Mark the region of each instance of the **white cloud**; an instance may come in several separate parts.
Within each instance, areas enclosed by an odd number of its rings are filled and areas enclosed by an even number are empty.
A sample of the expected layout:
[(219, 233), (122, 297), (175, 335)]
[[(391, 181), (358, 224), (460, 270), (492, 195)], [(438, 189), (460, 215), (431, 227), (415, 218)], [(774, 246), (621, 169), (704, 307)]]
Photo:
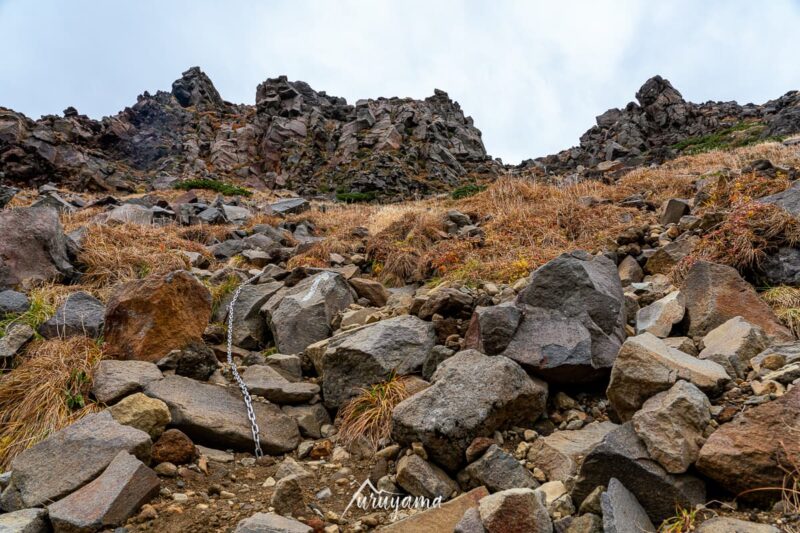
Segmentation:
[(716, 99), (761, 102), (800, 86), (800, 73), (794, 66), (800, 46), (793, 36), (800, 21), (800, 7), (791, 0), (762, 3), (731, 1), (654, 3), (643, 0), (552, 2), (508, 1), (331, 1), (127, 2), (77, 1), (73, 2), (8, 0), (0, 3), (0, 19), (8, 52), (0, 62), (0, 104), (29, 114), (58, 113), (69, 104), (92, 116), (112, 114), (135, 101), (135, 96), (145, 90), (166, 89), (188, 66), (201, 65), (227, 100), (252, 103), (258, 82), (282, 74), (309, 82), (314, 88), (349, 99), (383, 96), (426, 97), (436, 88), (448, 91), (476, 121), (489, 152), (510, 162), (551, 153), (576, 144), (580, 134), (594, 124), (594, 117), (610, 107), (623, 107), (648, 77), (659, 73), (670, 79), (688, 100)]

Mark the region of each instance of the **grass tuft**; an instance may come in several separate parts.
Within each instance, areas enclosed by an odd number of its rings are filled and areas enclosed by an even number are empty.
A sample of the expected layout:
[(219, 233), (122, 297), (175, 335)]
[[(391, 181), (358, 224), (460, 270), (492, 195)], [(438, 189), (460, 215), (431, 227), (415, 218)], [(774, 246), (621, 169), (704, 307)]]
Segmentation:
[(341, 442), (346, 446), (363, 437), (376, 449), (381, 441), (390, 436), (392, 412), (396, 406), (410, 395), (407, 385), (410, 377), (392, 375), (387, 381), (362, 389), (361, 394), (353, 399), (340, 412), (342, 422), (337, 435)]
[(180, 190), (187, 190), (198, 189), (211, 190), (227, 196), (250, 196), (254, 193), (248, 189), (213, 179), (200, 178), (198, 179), (191, 179), (182, 181), (175, 184), (173, 188)]
[(26, 349), (15, 369), (0, 377), (0, 471), (7, 469), (13, 456), (43, 440), (52, 433), (67, 426), (89, 413), (99, 410), (98, 406), (87, 401), (94, 366), (105, 356), (97, 342), (87, 337), (73, 337), (65, 339), (35, 340)]

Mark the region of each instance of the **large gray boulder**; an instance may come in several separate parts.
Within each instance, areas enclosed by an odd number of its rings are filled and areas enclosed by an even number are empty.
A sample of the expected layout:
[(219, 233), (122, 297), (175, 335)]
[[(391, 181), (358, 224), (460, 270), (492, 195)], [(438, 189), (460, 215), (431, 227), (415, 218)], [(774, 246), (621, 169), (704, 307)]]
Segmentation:
[(404, 315), (365, 326), (339, 334), (330, 340), (320, 360), (320, 367), (323, 378), (323, 394), (325, 405), (331, 409), (335, 409), (360, 392), (360, 389), (387, 379), (393, 372), (402, 375), (418, 372), (435, 345), (436, 337), (433, 324), (411, 315)]
[[(568, 355), (559, 354), (567, 368), (563, 373), (557, 372), (558, 366), (543, 367), (546, 372), (561, 382), (578, 383), (602, 378), (606, 376), (625, 337), (625, 302), (620, 278), (615, 263), (604, 256), (592, 256), (582, 250), (564, 254), (544, 265), (532, 273), (527, 287), (520, 292), (517, 299), (518, 304), (558, 311), (565, 317), (580, 322), (588, 332), (591, 340), (590, 350), (581, 349), (576, 352), (569, 343), (566, 351)], [(527, 333), (523, 337), (533, 340), (535, 336), (531, 337), (532, 329), (521, 329)], [(556, 325), (552, 324), (548, 329), (555, 330)], [(555, 338), (555, 331), (550, 334)], [(570, 328), (578, 328), (570, 324)]]
[(301, 353), (307, 346), (330, 336), (332, 332), (331, 323), (336, 314), (345, 309), (354, 302), (353, 292), (344, 277), (336, 273), (325, 271), (303, 280), (293, 287), (283, 289), (270, 298), (264, 306), (263, 311), (272, 335), (279, 352), (287, 354)]
[(689, 381), (708, 394), (717, 394), (730, 379), (723, 367), (713, 361), (698, 359), (667, 345), (660, 339), (649, 333), (645, 333), (626, 340), (620, 351), (611, 373), (611, 378), (606, 392), (609, 400), (618, 417), (623, 421), (629, 420), (648, 398), (658, 393), (670, 389), (679, 379)]
[(606, 492), (601, 495), (601, 506), (603, 513), (603, 533), (655, 533), (657, 530), (634, 495), (629, 492), (617, 478), (611, 478)]
[(537, 488), (539, 484), (529, 470), (522, 465), (511, 455), (496, 445), (492, 445), (480, 458), (469, 465), (459, 473), (458, 478), (459, 482), (465, 490), (478, 487), (484, 486), (491, 492), (496, 492), (513, 488)]
[(689, 382), (680, 380), (668, 390), (657, 394), (646, 401), (638, 412), (633, 415), (632, 422), (637, 435), (643, 440), (651, 457), (658, 462), (670, 473), (684, 473), (697, 460), (701, 446), (705, 442), (704, 431), (711, 419), (711, 404), (703, 392)]
[(10, 482), (0, 498), (0, 509), (10, 511), (39, 506), (59, 499), (73, 492), (98, 476), (121, 451), (129, 452), (144, 462), (149, 462), (152, 443), (148, 434), (143, 431), (117, 423), (107, 410), (99, 413), (89, 415), (22, 452), (12, 460), (10, 468), (12, 472)]
[(69, 295), (64, 302), (59, 306), (54, 315), (40, 326), (39, 333), (46, 339), (61, 337), (86, 336), (94, 338), (98, 337), (101, 333), (105, 317), (105, 305), (95, 297), (83, 291), (79, 291)]
[(58, 211), (50, 208), (22, 208), (0, 210), (0, 270), (0, 288), (15, 288), (39, 282), (59, 281), (73, 277), (74, 269), (67, 258), (67, 241), (60, 223)]
[(23, 313), (29, 309), (30, 305), (30, 301), (25, 294), (12, 290), (2, 290), (0, 293), (0, 315)]
[(466, 348), (475, 349), (489, 355), (496, 355), (502, 353), (510, 343), (522, 319), (522, 313), (513, 301), (494, 306), (479, 307), (475, 309), (465, 336)]
[(155, 472), (127, 452), (121, 451), (111, 462), (101, 475), (77, 491), (49, 506), (48, 510), (50, 521), (56, 531), (98, 531), (103, 529), (121, 525), (145, 503), (157, 495), (160, 487), (159, 479)]
[[(162, 380), (150, 382), (144, 388), (144, 393), (167, 404), (172, 419), (171, 426), (180, 429), (194, 441), (214, 447), (229, 448), (251, 451), (253, 447), (251, 428), (240, 393), (237, 389), (199, 382), (180, 376), (167, 376)], [(253, 406), (260, 431), (260, 443), (264, 453), (275, 454), (286, 453), (295, 449), (300, 440), (299, 430), (294, 419), (283, 413), (276, 405), (254, 402)]]
[(635, 433), (631, 423), (626, 423), (609, 433), (587, 456), (582, 464), (572, 492), (573, 500), (577, 506), (598, 486), (607, 486), (612, 478), (617, 478), (636, 498), (642, 504), (652, 522), (659, 523), (674, 514), (676, 504), (686, 508), (692, 508), (697, 504), (705, 502), (705, 486), (702, 480), (688, 474), (674, 475), (667, 472), (655, 461), (651, 459), (644, 444)]
[(464, 464), (466, 450), (474, 438), (489, 435), (504, 425), (530, 423), (536, 420), (544, 410), (547, 397), (547, 383), (529, 377), (520, 366), (504, 356), (487, 356), (474, 350), (460, 352), (442, 363), (432, 377), (433, 385), (407, 399), (396, 406), (392, 419), (392, 436), (399, 443), (409, 445), (413, 442), (422, 442), (430, 458), (449, 471), (454, 472)]

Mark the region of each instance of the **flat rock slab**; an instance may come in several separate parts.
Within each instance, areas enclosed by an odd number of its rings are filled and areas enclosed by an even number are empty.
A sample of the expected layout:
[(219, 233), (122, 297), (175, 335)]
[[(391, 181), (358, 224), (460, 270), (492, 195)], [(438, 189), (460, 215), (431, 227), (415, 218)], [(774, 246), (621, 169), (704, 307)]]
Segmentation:
[(10, 483), (0, 499), (0, 508), (7, 511), (42, 505), (57, 500), (78, 489), (98, 476), (121, 451), (126, 451), (147, 462), (150, 458), (151, 442), (149, 435), (143, 431), (117, 423), (108, 411), (89, 415), (68, 427), (57, 432), (45, 440), (22, 452), (13, 459), (11, 465), (12, 474)]
[[(698, 470), (734, 494), (750, 489), (782, 486), (785, 474), (779, 461), (800, 457), (800, 440), (790, 432), (800, 427), (800, 387), (796, 386), (779, 399), (751, 408), (721, 427), (710, 436), (701, 449), (696, 465)], [(766, 502), (780, 499), (780, 491), (759, 491), (742, 497)]]
[(537, 488), (539, 484), (528, 469), (517, 461), (514, 457), (496, 445), (492, 445), (480, 458), (467, 466), (458, 476), (459, 482), (466, 488), (484, 486), (491, 492), (497, 492), (513, 488)]
[[(204, 383), (180, 376), (168, 376), (162, 380), (149, 383), (144, 390), (147, 395), (161, 400), (168, 405), (172, 419), (171, 426), (177, 427), (195, 441), (209, 446), (251, 451), (253, 447), (251, 429), (241, 394), (237, 389)], [(296, 421), (282, 412), (277, 406), (254, 401), (253, 405), (260, 430), (260, 442), (264, 453), (277, 454), (293, 451), (301, 440)]]
[(239, 522), (233, 533), (312, 533), (313, 529), (302, 522), (273, 513), (257, 513), (252, 516)]
[(409, 445), (414, 442), (422, 442), (431, 459), (449, 471), (454, 472), (465, 463), (465, 451), (476, 437), (487, 436), (506, 424), (533, 422), (544, 410), (547, 397), (547, 384), (529, 377), (519, 365), (504, 356), (486, 356), (474, 350), (465, 350), (451, 357), (441, 364), (432, 377), (434, 384), (403, 401), (395, 407), (392, 419), (392, 436), (398, 443)]
[(715, 517), (702, 523), (697, 526), (696, 533), (780, 533), (779, 529), (773, 526), (766, 524), (759, 524), (728, 517)]
[(292, 382), (288, 380), (275, 369), (267, 365), (253, 365), (248, 367), (243, 371), (242, 378), (251, 394), (257, 395), (277, 404), (294, 404), (307, 402), (320, 392), (320, 388), (317, 384), (305, 382)]
[(40, 508), (31, 508), (29, 509), (24, 509), (4, 514), (0, 514), (0, 533), (48, 533), (50, 530), (47, 519), (47, 514), (45, 510)]
[(120, 452), (99, 477), (75, 492), (48, 507), (50, 520), (56, 532), (92, 533), (108, 527), (121, 525), (145, 503), (157, 495), (160, 487), (159, 479), (155, 472), (133, 456), (126, 452)]
[(150, 382), (162, 379), (163, 375), (155, 363), (144, 361), (132, 361), (104, 360), (99, 362), (94, 372), (92, 392), (97, 400), (102, 403), (109, 404), (115, 403), (124, 397), (142, 390)]
[(438, 508), (432, 508), (400, 521), (378, 529), (378, 533), (429, 533), (443, 531), (452, 531), (459, 522), (467, 510), (477, 508), (480, 500), (489, 494), (485, 487), (478, 487), (443, 504)]

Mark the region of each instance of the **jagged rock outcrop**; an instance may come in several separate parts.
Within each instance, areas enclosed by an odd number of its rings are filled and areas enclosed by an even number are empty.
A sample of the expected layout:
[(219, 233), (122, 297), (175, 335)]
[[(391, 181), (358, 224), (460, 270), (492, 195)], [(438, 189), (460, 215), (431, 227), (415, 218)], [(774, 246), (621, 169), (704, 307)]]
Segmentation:
[(35, 121), (13, 110), (0, 108), (0, 182), (37, 186), (52, 180), (76, 190), (129, 191), (139, 184), (167, 189), (180, 179), (203, 178), (231, 180), (256, 188), (289, 188), (306, 195), (337, 194), (347, 200), (354, 192), (364, 199), (383, 197), (399, 198), (451, 189), (471, 180), (475, 172), (491, 176), (502, 169), (486, 155), (480, 132), (447, 93), (439, 90), (424, 100), (397, 97), (360, 100), (353, 106), (342, 98), (315, 91), (304, 81), (291, 82), (284, 76), (268, 79), (257, 87), (255, 105), (236, 105), (224, 101), (207, 75), (194, 66), (173, 83), (171, 92), (143, 93), (134, 105), (111, 117), (93, 120), (68, 107), (63, 116), (47, 115)]

